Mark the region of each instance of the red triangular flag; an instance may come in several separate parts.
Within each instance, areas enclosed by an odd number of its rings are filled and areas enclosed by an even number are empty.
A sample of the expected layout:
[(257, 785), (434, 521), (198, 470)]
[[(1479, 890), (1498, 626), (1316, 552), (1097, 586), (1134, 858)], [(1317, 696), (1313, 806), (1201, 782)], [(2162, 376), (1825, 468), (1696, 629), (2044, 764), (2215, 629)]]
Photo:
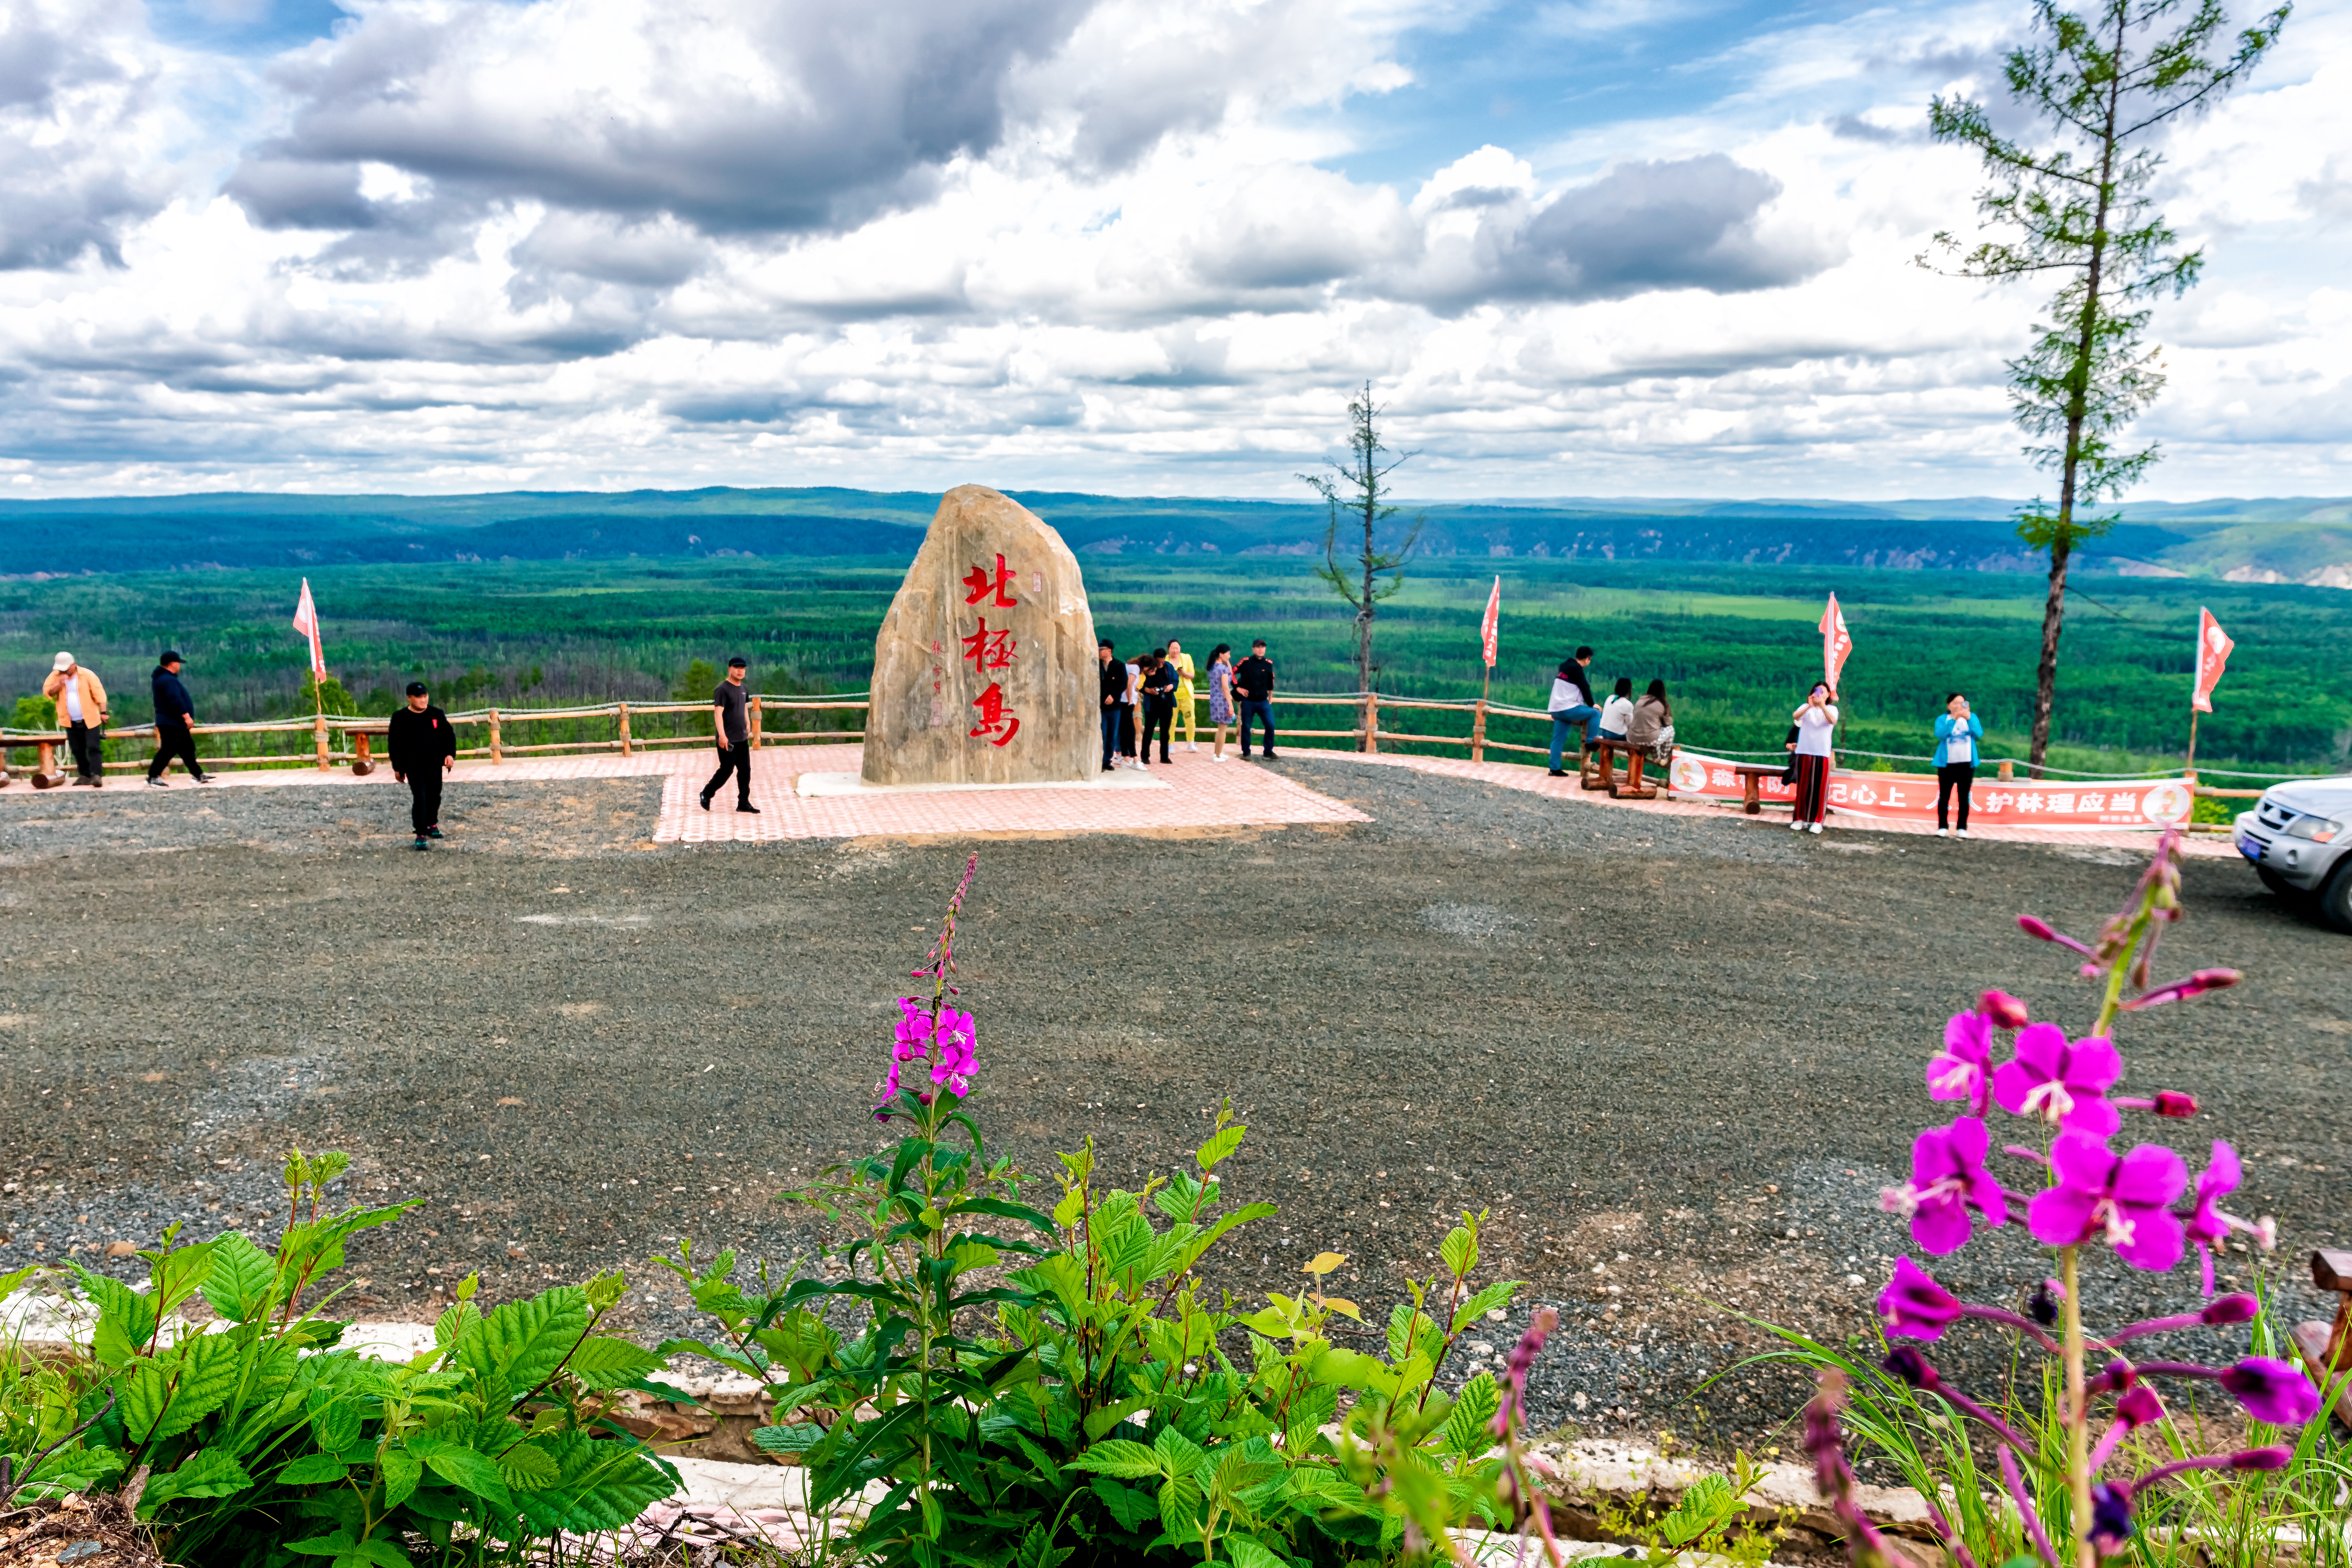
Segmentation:
[(1499, 609), (1500, 581), (1496, 575), (1482, 625), (1482, 637), (1485, 664), (1490, 670), (1496, 663)]
[(327, 678), (320, 644), (319, 620), (307, 578), (303, 578), (300, 595), (292, 624), (294, 628), (308, 637), (314, 681), (322, 686)]
[(1824, 679), (1833, 696), (1839, 689), (1843, 668), (1853, 646), (1834, 593), (1830, 595), (1820, 626), (1823, 640)]
[(2227, 660), (2235, 645), (2208, 610), (2200, 607), (2196, 681), (2192, 695), (2192, 708), (2200, 712), (2213, 712), (2210, 695), (2224, 672)]

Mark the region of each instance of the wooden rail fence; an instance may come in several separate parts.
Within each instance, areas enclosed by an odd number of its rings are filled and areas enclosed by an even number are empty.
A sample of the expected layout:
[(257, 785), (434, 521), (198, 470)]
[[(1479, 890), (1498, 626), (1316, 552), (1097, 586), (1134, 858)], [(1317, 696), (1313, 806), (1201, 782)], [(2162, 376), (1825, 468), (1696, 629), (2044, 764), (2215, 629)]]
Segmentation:
[[(1276, 693), (1269, 700), (1291, 708), (1348, 709), (1355, 722), (1348, 728), (1281, 728), (1281, 742), (1309, 742), (1329, 748), (1378, 753), (1384, 742), (1466, 749), (1470, 761), (1483, 761), (1488, 752), (1549, 756), (1549, 712), (1489, 700), (1454, 700), (1370, 693)], [(711, 703), (693, 701), (612, 703), (551, 709), (488, 708), (448, 715), (452, 724), (477, 731), (479, 743), (460, 746), (458, 755), (501, 763), (508, 755), (614, 752), (626, 758), (645, 750), (710, 744), (709, 731), (679, 716), (709, 716)], [(382, 763), (374, 744), (386, 734), (384, 716), (331, 714), (319, 717), (194, 726), (198, 740), (227, 741), (226, 748), (205, 759), (208, 767), (349, 766), (362, 776)], [(753, 695), (749, 701), (751, 745), (862, 742), (864, 729), (802, 727), (800, 716), (864, 715), (870, 704), (863, 693), (812, 697)], [(43, 789), (65, 782), (58, 763), (67, 741), (63, 731), (0, 731), (0, 782), (8, 778), (10, 752), (37, 752), (31, 782)], [(1467, 734), (1436, 734), (1383, 728), (1383, 711), (1464, 713), (1471, 720)], [(234, 737), (297, 736), (308, 736), (306, 751), (238, 752)], [(510, 727), (570, 724), (575, 732), (565, 738), (515, 744), (506, 739)], [(152, 748), (152, 724), (108, 731), (108, 749)], [(1537, 743), (1496, 739), (1489, 731), (1494, 719), (1539, 726)], [(2191, 780), (2196, 796), (2254, 800), (2263, 790), (2207, 787)], [(103, 766), (118, 773), (144, 769), (152, 755), (111, 756)], [(1206, 697), (1195, 696), (1197, 728), (1206, 729)], [(610, 721), (610, 738), (581, 732)], [(788, 714), (790, 728), (770, 729), (768, 720)], [(647, 720), (667, 733), (646, 732)]]

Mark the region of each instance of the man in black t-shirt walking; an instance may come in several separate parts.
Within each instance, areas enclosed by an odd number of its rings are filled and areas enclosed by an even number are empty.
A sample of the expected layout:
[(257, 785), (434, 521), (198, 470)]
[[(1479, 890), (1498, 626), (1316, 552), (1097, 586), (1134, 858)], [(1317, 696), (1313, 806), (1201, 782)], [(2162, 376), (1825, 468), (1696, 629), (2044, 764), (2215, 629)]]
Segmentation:
[(438, 820), (445, 775), (453, 769), (457, 749), (453, 732), (445, 711), (431, 703), (426, 685), (413, 681), (406, 688), (406, 705), (392, 713), (387, 723), (387, 753), (396, 782), (406, 783), (412, 794), (412, 823), (416, 851), (428, 850), (431, 840), (444, 837)]
[(1264, 725), (1264, 755), (1266, 761), (1277, 760), (1275, 749), (1275, 726), (1269, 700), (1276, 680), (1275, 666), (1266, 656), (1266, 644), (1262, 638), (1253, 642), (1251, 655), (1234, 667), (1232, 680), (1236, 701), (1242, 759), (1249, 759), (1252, 719)]
[(699, 795), (701, 808), (709, 812), (712, 797), (733, 773), (738, 784), (738, 813), (758, 814), (760, 809), (751, 803), (751, 752), (747, 692), (743, 685), (747, 672), (747, 661), (740, 657), (730, 659), (726, 678), (714, 690), (714, 736), (720, 758), (719, 768)]

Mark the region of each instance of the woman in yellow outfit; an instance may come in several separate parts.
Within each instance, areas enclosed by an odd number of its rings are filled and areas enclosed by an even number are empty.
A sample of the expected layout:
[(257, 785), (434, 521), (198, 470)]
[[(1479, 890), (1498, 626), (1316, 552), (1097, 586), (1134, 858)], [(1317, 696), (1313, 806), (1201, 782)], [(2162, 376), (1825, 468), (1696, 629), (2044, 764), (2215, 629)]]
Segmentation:
[(1193, 683), (1196, 672), (1194, 659), (1181, 648), (1181, 642), (1171, 638), (1166, 646), (1166, 661), (1177, 672), (1178, 683), (1174, 695), (1176, 721), (1183, 730), (1188, 751), (1198, 752), (1195, 731), (1195, 694)]

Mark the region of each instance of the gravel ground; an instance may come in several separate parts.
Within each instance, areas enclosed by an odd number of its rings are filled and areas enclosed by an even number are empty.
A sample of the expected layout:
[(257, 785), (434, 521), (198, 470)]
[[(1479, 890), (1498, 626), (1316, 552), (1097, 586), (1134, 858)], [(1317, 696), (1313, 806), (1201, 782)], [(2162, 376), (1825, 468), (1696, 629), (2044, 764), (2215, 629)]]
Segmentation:
[[(1037, 1173), (1090, 1132), (1112, 1177), (1139, 1179), (1185, 1159), (1228, 1094), (1252, 1127), (1227, 1188), (1282, 1210), (1228, 1247), (1212, 1278), (1244, 1299), (1297, 1287), (1303, 1258), (1328, 1247), (1350, 1259), (1333, 1282), (1382, 1319), (1459, 1210), (1489, 1210), (1483, 1269), (1531, 1282), (1506, 1318), (1473, 1337), (1503, 1352), (1539, 1300), (1565, 1317), (1534, 1383), (1538, 1420), (1580, 1431), (1672, 1429), (1706, 1443), (1774, 1443), (1802, 1393), (1785, 1373), (1720, 1374), (1766, 1342), (1742, 1314), (1836, 1339), (1868, 1328), (1869, 1301), (1906, 1238), (1874, 1197), (1906, 1171), (1911, 1134), (1936, 1120), (1919, 1077), (1948, 1012), (1995, 984), (2079, 1026), (2089, 999), (2053, 952), (2013, 933), (2021, 908), (2087, 932), (2136, 876), (2119, 854), (1839, 833), (1802, 842), (1765, 822), (1648, 816), (1332, 759), (1296, 758), (1285, 771), (1370, 813), (1370, 826), (988, 842), (964, 933), (964, 984), (981, 1023), (982, 1114), (996, 1143)], [(192, 1237), (270, 1222), (286, 1143), (351, 1150), (353, 1195), (417, 1197), (421, 1211), (352, 1247), (352, 1316), (423, 1317), (440, 1288), (478, 1268), (492, 1299), (629, 1263), (628, 1328), (651, 1336), (692, 1321), (647, 1256), (684, 1237), (787, 1258), (812, 1234), (771, 1195), (877, 1136), (863, 1114), (886, 1060), (896, 978), (916, 963), (969, 844), (865, 840), (693, 849), (649, 845), (657, 780), (452, 786), (443, 848), (413, 854), (394, 795), (344, 787), (0, 794), (0, 1126), (5, 1137), (0, 1264), (94, 1255), (180, 1217)], [(2320, 1312), (2300, 1260), (2312, 1246), (2350, 1239), (2341, 1083), (2352, 1031), (2352, 945), (2273, 901), (2233, 863), (2194, 862), (2167, 969), (2232, 964), (2250, 975), (2235, 992), (2129, 1020), (2129, 1088), (2191, 1089), (2209, 1115), (2126, 1129), (2190, 1153), (2226, 1135), (2248, 1159), (2238, 1212), (2279, 1216), (2277, 1280), (2300, 1317)], [(1947, 1283), (2013, 1300), (2047, 1269), (2018, 1226), (1937, 1266)], [(2127, 1275), (2107, 1262), (2087, 1295), (2105, 1322), (2181, 1301), (2194, 1277)], [(1995, 1342), (1956, 1333), (1947, 1362), (1966, 1370)]]

